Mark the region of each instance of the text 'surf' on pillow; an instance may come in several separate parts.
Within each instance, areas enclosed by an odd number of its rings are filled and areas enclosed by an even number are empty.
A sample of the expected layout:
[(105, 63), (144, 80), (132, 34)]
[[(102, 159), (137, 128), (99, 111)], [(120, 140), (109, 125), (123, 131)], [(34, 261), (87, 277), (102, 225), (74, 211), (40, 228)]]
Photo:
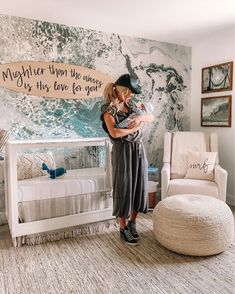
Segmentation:
[(187, 172), (185, 178), (195, 179), (208, 180), (213, 180), (214, 178), (214, 170), (217, 154), (217, 152), (195, 152), (189, 151), (188, 154), (187, 159), (188, 157)]
[(42, 176), (47, 174), (47, 172), (42, 170), (42, 163), (45, 162), (50, 169), (55, 169), (56, 167), (55, 161), (52, 152), (43, 152), (41, 153), (37, 153), (19, 154), (17, 158), (17, 176), (18, 180), (20, 180), (32, 178)]

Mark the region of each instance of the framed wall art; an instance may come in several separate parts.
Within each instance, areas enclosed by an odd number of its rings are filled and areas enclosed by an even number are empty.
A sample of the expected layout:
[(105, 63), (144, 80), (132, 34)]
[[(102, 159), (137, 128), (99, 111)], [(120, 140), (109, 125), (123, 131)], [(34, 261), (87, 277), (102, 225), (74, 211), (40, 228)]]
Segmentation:
[(207, 67), (206, 68), (202, 68), (202, 93), (216, 92), (221, 91), (225, 91), (232, 90), (233, 72), (233, 62), (226, 62), (228, 63), (224, 63)]
[(203, 98), (201, 100), (201, 126), (204, 127), (231, 127), (231, 108), (232, 98), (231, 94), (226, 96), (211, 97)]

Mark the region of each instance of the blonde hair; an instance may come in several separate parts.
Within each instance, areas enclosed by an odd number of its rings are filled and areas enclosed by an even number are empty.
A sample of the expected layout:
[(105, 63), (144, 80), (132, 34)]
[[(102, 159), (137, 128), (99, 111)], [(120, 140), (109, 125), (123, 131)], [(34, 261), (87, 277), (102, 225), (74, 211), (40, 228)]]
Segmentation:
[(104, 94), (103, 92), (104, 98), (108, 101), (106, 102), (113, 103), (118, 102), (118, 99), (117, 92), (127, 94), (127, 92), (130, 90), (126, 87), (117, 85), (116, 84), (111, 82), (107, 84), (104, 90)]

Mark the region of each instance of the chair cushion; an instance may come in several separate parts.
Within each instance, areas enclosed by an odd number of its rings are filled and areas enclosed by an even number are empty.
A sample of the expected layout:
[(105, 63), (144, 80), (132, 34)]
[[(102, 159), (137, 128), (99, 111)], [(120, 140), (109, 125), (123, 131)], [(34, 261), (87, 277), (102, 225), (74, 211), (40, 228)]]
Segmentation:
[(216, 160), (217, 152), (195, 152), (189, 151), (188, 154), (188, 167), (187, 172), (185, 178), (195, 179), (208, 180), (213, 180), (214, 178), (214, 169)]
[(171, 179), (168, 189), (168, 196), (169, 196), (177, 194), (201, 194), (211, 196), (218, 198), (218, 187), (216, 183), (212, 181), (203, 180), (189, 179), (173, 179), (172, 181)]
[(175, 132), (177, 133), (173, 133), (172, 144), (171, 170), (171, 178), (182, 178), (186, 175), (187, 169), (187, 159), (188, 151), (205, 152), (206, 152), (206, 143), (205, 134), (202, 132)]

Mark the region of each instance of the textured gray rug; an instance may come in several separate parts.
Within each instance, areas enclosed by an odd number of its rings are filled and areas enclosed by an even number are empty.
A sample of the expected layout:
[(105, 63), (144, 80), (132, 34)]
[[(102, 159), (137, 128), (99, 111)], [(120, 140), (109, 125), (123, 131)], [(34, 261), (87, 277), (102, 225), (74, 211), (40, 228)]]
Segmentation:
[(0, 294), (10, 294), (61, 293), (65, 294), (70, 293), (114, 294), (118, 293), (162, 293), (169, 294), (186, 293), (221, 294), (234, 293), (234, 262), (235, 244), (231, 245), (226, 251), (218, 255), (209, 257), (192, 257), (176, 254), (165, 249), (156, 241), (152, 232), (152, 217), (151, 213), (141, 216), (137, 226), (142, 236), (138, 247), (130, 247), (120, 242), (117, 228), (112, 228), (94, 235), (84, 236), (32, 246), (25, 246), (18, 248), (13, 247), (7, 231), (0, 228)]

